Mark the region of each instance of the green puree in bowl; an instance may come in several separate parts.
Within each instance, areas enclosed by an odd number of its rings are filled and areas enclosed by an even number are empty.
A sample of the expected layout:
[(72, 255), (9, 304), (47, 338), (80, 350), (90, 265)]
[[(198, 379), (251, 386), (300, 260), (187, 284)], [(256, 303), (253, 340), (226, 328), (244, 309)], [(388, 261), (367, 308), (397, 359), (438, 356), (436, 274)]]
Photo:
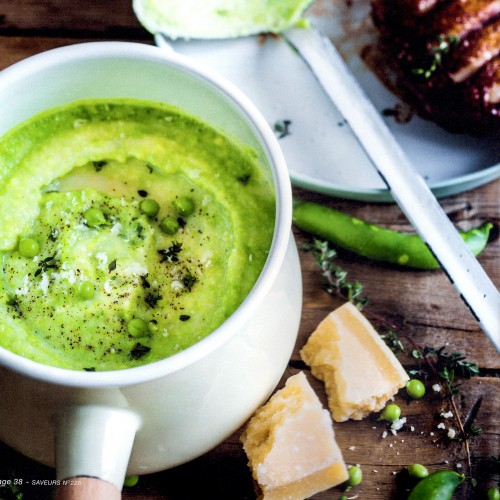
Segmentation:
[(260, 274), (269, 251), (274, 228), (275, 200), (270, 174), (258, 167), (256, 152), (173, 107), (143, 101), (122, 99), (81, 101), (43, 113), (16, 127), (0, 140), (0, 345), (22, 356), (46, 364), (72, 369), (105, 370), (120, 369), (157, 361), (189, 347), (212, 332), (241, 304)]

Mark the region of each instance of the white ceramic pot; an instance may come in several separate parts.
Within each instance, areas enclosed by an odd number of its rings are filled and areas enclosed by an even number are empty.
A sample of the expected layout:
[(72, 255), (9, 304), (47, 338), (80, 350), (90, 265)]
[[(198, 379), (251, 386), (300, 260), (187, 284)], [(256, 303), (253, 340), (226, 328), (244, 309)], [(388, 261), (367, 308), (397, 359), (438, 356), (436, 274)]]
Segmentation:
[(228, 132), (257, 150), (260, 163), (273, 174), (277, 200), (275, 233), (269, 258), (256, 285), (239, 309), (216, 331), (190, 348), (165, 360), (132, 369), (108, 372), (82, 372), (54, 368), (27, 360), (0, 348), (0, 439), (20, 452), (40, 462), (56, 467), (58, 478), (88, 476), (100, 478), (121, 488), (125, 474), (143, 474), (165, 469), (193, 459), (214, 447), (232, 434), (273, 391), (285, 369), (294, 345), (300, 321), (302, 294), (299, 259), (291, 231), (291, 186), (282, 153), (271, 129), (251, 102), (233, 86), (208, 70), (200, 68), (184, 57), (142, 44), (114, 42), (99, 42), (69, 46), (42, 53), (14, 65), (0, 73), (0, 134), (40, 111), (81, 98), (102, 97), (130, 97), (156, 100), (173, 104)]

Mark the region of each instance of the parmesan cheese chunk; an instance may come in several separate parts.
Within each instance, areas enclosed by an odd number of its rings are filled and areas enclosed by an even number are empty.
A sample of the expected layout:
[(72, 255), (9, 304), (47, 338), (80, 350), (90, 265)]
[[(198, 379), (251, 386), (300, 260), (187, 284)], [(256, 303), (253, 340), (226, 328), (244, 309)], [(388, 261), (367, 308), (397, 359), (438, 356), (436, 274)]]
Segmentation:
[(350, 303), (346, 303), (329, 314), (318, 326), (300, 352), (302, 358), (310, 367), (313, 375), (324, 382), (330, 409), (334, 420), (339, 422), (351, 419), (360, 420), (372, 412), (380, 411), (386, 403), (400, 388), (404, 387), (409, 377), (395, 356), (369, 322), (355, 306)]
[(322, 406), (304, 374), (301, 372), (288, 379), (284, 388), (276, 392), (267, 403), (258, 410), (248, 424), (241, 438), (253, 475), (261, 490), (263, 500), (300, 500), (348, 480), (348, 472), (335, 438), (330, 415)]

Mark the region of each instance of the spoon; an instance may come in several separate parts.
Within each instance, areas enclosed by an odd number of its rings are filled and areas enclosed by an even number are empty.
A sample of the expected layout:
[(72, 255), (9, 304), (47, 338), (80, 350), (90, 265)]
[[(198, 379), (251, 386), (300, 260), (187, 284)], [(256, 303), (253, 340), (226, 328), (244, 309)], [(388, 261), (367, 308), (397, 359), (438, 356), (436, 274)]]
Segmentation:
[[(311, 26), (297, 27), (297, 21), (311, 2), (300, 0), (286, 2), (289, 16), (284, 19), (277, 2), (266, 11), (267, 27), (263, 25), (255, 11), (256, 3), (243, 2), (246, 7), (234, 17), (226, 13), (225, 22), (215, 22), (221, 20), (221, 11), (200, 0), (189, 1), (163, 0), (161, 11), (165, 13), (159, 22), (150, 22), (148, 6), (153, 0), (134, 0), (133, 5), (138, 18), (155, 35), (157, 46), (169, 47), (167, 39), (183, 38), (188, 39), (233, 38), (237, 36), (257, 34), (266, 31), (278, 32), (300, 55), (309, 67), (329, 97), (344, 117), (393, 197), (416, 231), (425, 242), (496, 349), (500, 352), (500, 293), (479, 263), (469, 250), (424, 180), (415, 169), (406, 155), (332, 43)], [(228, 3), (220, 0), (221, 8)]]

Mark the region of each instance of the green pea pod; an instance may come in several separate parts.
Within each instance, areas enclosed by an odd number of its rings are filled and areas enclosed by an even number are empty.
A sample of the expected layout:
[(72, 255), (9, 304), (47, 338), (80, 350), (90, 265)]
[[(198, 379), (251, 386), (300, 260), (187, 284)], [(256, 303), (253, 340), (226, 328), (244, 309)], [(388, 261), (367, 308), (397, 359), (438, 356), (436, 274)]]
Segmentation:
[(412, 490), (407, 500), (450, 500), (457, 486), (464, 481), (465, 476), (454, 471), (450, 470), (442, 470), (433, 473), (419, 481)]
[[(439, 264), (423, 240), (416, 234), (403, 233), (378, 226), (367, 222), (334, 209), (312, 202), (294, 200), (293, 209), (293, 222), (299, 228), (315, 236), (328, 240), (342, 248), (370, 259), (413, 268), (430, 270), (440, 268)], [(490, 231), (493, 226), (490, 222), (479, 227), (468, 231), (459, 232), (461, 236), (473, 254), (478, 255), (484, 248), (488, 240)]]

